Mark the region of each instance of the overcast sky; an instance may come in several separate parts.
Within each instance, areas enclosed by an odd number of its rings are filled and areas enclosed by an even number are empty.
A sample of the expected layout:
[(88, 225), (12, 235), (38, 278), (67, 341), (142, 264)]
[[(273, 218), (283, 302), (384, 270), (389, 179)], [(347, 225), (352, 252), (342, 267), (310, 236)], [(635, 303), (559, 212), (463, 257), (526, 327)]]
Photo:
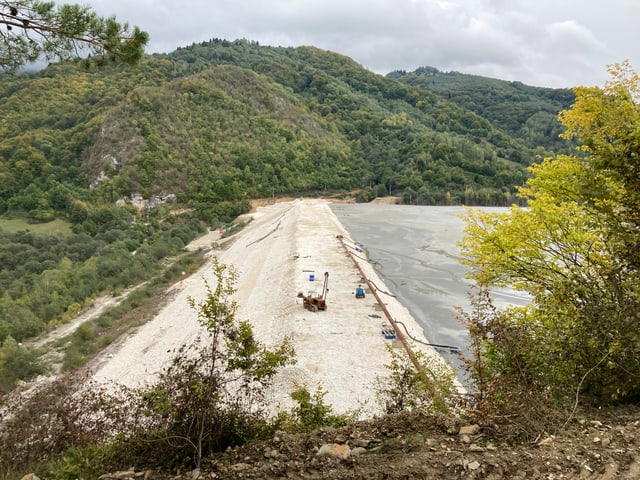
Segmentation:
[(603, 85), (608, 78), (607, 65), (629, 59), (635, 70), (640, 71), (640, 0), (181, 0), (60, 0), (56, 3), (78, 3), (90, 5), (100, 15), (116, 15), (117, 19), (140, 27), (151, 35), (148, 53), (170, 52), (179, 47), (215, 38), (256, 40), (262, 45), (283, 46), (311, 45), (347, 55), (368, 69), (381, 74), (400, 69), (412, 71), (421, 66), (432, 66), (444, 71), (453, 70), (508, 80), (518, 80), (531, 86), (568, 87), (579, 85)]

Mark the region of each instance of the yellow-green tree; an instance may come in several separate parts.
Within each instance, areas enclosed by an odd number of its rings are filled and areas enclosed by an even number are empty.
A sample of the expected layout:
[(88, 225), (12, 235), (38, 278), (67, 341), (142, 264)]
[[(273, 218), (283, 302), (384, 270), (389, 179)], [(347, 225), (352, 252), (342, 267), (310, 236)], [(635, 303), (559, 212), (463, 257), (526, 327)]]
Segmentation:
[[(639, 104), (640, 80), (627, 63), (609, 68), (613, 78), (604, 88), (575, 88), (576, 103), (560, 115), (567, 137), (576, 137), (582, 145), (573, 156), (559, 155), (531, 167), (532, 177), (518, 194), (529, 202), (527, 208), (512, 207), (510, 213), (500, 214), (469, 210), (466, 215), (466, 229), (462, 247), (465, 262), (472, 267), (470, 275), (483, 287), (510, 286), (530, 294), (533, 301), (526, 307), (512, 307), (475, 326), (482, 336), (479, 356), (483, 356), (484, 375), (516, 379), (530, 389), (547, 392), (558, 400), (573, 398), (579, 393), (600, 402), (633, 401), (640, 398), (640, 297), (638, 250), (640, 235), (640, 111)], [(514, 350), (514, 342), (523, 348)], [(510, 336), (502, 335), (508, 328)]]
[[(604, 211), (609, 221), (608, 227), (621, 243), (618, 247), (621, 256), (620, 260), (629, 264), (629, 268), (636, 270), (640, 267), (640, 186), (640, 135), (640, 77), (631, 67), (627, 60), (621, 64), (610, 66), (610, 72), (614, 79), (606, 84), (604, 89), (582, 87), (575, 89), (579, 99), (572, 109), (561, 113), (560, 117), (567, 130), (564, 136), (568, 138), (577, 137), (583, 145), (582, 149), (598, 172), (611, 178), (619, 188), (615, 201), (599, 205)], [(586, 190), (584, 194), (586, 200), (597, 204), (600, 194)]]

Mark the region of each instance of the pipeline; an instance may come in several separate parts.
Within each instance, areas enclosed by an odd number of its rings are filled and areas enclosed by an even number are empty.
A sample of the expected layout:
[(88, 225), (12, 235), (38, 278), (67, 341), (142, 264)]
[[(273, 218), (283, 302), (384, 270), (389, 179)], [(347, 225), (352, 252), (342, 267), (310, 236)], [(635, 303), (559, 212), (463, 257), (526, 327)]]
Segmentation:
[(340, 241), (341, 244), (367, 284), (379, 305), (381, 306), (382, 310), (395, 332), (396, 336), (400, 341), (417, 371), (423, 371), (424, 368), (417, 359), (414, 353), (410, 347), (404, 334), (397, 326), (395, 321), (386, 307), (386, 306), (378, 294), (377, 289), (374, 284), (365, 274), (361, 267), (348, 247), (345, 243), (342, 235), (337, 235), (337, 237)]
[(277, 222), (279, 223), (270, 231), (262, 237), (247, 244), (246, 247), (248, 247), (256, 243), (260, 242), (277, 231), (279, 229), (281, 222)]
[(270, 231), (262, 237), (247, 244), (246, 247), (248, 247), (252, 245), (260, 242), (268, 237), (277, 231), (280, 227), (282, 220), (285, 216), (293, 207), (291, 206), (285, 210), (273, 223), (272, 221), (272, 225), (277, 222), (277, 225)]
[(447, 345), (437, 344), (424, 342), (410, 335), (406, 326), (403, 322), (397, 321), (396, 320), (395, 324), (401, 325), (404, 329), (407, 335), (415, 342), (420, 343), (424, 345), (433, 347), (440, 353), (446, 350), (453, 354), (458, 354), (460, 351), (460, 347)]
[[(431, 376), (435, 381), (436, 377), (433, 372), (419, 362), (415, 354), (408, 343), (407, 339), (398, 326), (398, 322), (394, 320), (384, 303), (378, 294), (378, 290), (374, 283), (367, 277), (355, 257), (358, 257), (352, 253), (345, 243), (342, 235), (336, 235), (346, 252), (356, 267), (367, 284), (395, 332), (396, 336), (401, 342), (409, 358), (416, 369), (416, 371)], [(428, 388), (435, 406), (444, 412), (448, 411), (448, 407), (444, 398), (436, 388), (437, 382), (430, 382)], [(406, 331), (406, 327), (403, 323), (402, 325)]]

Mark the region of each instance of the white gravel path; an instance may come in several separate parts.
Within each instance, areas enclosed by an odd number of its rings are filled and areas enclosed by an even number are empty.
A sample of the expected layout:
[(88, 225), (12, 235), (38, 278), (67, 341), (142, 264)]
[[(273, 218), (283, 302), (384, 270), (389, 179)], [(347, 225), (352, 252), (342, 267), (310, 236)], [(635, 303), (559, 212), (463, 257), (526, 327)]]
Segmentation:
[[(387, 374), (385, 366), (391, 361), (386, 345), (402, 348), (397, 341), (385, 340), (380, 327), (385, 318), (373, 318), (369, 315), (383, 315), (370, 292), (363, 301), (354, 299), (355, 286), (364, 282), (336, 235), (349, 236), (324, 200), (295, 200), (258, 208), (253, 220), (225, 250), (211, 250), (222, 263), (235, 265), (239, 273), (238, 290), (235, 297), (239, 305), (238, 318), (250, 321), (258, 338), (267, 345), (273, 345), (286, 336), (292, 337), (298, 364), (286, 368), (279, 374), (269, 398), (275, 411), (279, 408), (289, 409), (292, 405), (289, 395), (295, 383), (306, 385), (313, 392), (318, 385), (328, 393), (324, 399), (338, 414), (364, 407), (363, 414), (374, 414), (380, 412), (375, 400), (376, 379)], [(175, 286), (175, 296), (156, 317), (123, 339), (95, 368), (94, 379), (101, 381), (112, 381), (132, 386), (153, 382), (157, 373), (171, 358), (171, 353), (194, 338), (200, 330), (196, 313), (188, 305), (189, 296), (199, 302), (206, 295), (205, 281), (215, 282), (209, 261), (204, 267)], [(321, 293), (324, 272), (329, 272), (327, 310), (314, 313), (304, 309), (297, 295), (299, 291)], [(422, 330), (404, 307), (391, 296), (385, 305), (395, 319), (404, 323), (413, 337), (424, 340)], [(361, 261), (361, 265), (367, 275), (382, 291), (387, 289), (368, 262)], [(309, 281), (312, 271), (316, 281)], [(434, 351), (425, 346), (427, 354)]]

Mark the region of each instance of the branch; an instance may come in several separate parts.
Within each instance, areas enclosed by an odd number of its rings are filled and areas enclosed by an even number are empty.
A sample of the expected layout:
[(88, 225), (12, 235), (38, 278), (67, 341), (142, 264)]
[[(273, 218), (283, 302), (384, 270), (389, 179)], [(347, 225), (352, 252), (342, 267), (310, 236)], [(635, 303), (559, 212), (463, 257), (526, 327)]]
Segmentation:
[(563, 430), (569, 422), (573, 417), (577, 408), (579, 401), (579, 393), (582, 385), (589, 374), (594, 370), (609, 356), (611, 352), (607, 352), (597, 363), (584, 374), (579, 383), (576, 389), (575, 401), (573, 408), (569, 416), (560, 428), (559, 430)]
[[(36, 0), (18, 0), (13, 2), (0, 1), (0, 26), (4, 25), (5, 29), (0, 29), (0, 70), (13, 71), (23, 65), (42, 57), (49, 59), (56, 57), (62, 59), (81, 58), (82, 54), (89, 51), (96, 56), (112, 61), (119, 61), (132, 64), (137, 62), (142, 57), (149, 35), (136, 27), (130, 30), (128, 25), (116, 22), (115, 17), (101, 18), (87, 7), (76, 5), (66, 5), (56, 8), (53, 3), (41, 3)], [(97, 58), (98, 63), (103, 62)]]

